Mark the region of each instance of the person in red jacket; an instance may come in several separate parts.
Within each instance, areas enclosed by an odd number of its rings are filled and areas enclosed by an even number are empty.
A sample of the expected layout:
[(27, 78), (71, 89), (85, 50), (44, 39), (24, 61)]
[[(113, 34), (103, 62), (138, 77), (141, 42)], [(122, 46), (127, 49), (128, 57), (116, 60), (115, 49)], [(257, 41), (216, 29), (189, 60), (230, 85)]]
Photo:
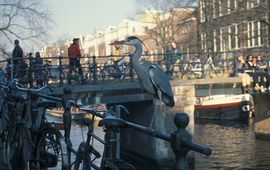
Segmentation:
[(83, 74), (80, 62), (81, 54), (79, 44), (79, 38), (75, 38), (74, 37), (73, 42), (68, 49), (69, 64), (68, 81), (69, 85), (71, 83), (70, 76), (71, 75), (73, 70), (77, 68), (78, 68), (79, 72), (80, 77), (81, 75), (81, 79), (82, 83), (84, 81)]

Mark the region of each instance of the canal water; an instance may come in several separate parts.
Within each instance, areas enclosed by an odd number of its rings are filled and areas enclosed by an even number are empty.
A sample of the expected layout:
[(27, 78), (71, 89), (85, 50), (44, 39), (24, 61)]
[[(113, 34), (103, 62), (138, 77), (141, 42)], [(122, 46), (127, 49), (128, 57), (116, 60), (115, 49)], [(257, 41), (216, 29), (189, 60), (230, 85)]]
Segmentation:
[(240, 169), (247, 170), (245, 169), (264, 170), (262, 169), (269, 170), (270, 168), (270, 141), (255, 140), (254, 128), (254, 124), (252, 120), (248, 123), (243, 123), (224, 121), (205, 121), (197, 120), (195, 124), (195, 129), (194, 140), (199, 143), (202, 143), (208, 146), (212, 149), (212, 155), (208, 157), (198, 154), (195, 155), (195, 169), (201, 170), (204, 169), (206, 170), (211, 169), (227, 169), (240, 170)]
[[(210, 169), (224, 170), (222, 169), (229, 170), (244, 170), (248, 169), (253, 170), (270, 170), (270, 141), (255, 140), (254, 129), (254, 125), (252, 121), (248, 123), (243, 123), (227, 121), (208, 121), (196, 120), (195, 125), (195, 133), (193, 137), (195, 142), (203, 144), (211, 148), (212, 150), (212, 155), (208, 157), (200, 154), (195, 153), (195, 170), (212, 170)], [(71, 136), (75, 149), (79, 144), (82, 139), (83, 139), (82, 134), (86, 137), (87, 130), (86, 126), (82, 128), (75, 123), (72, 126)], [(103, 136), (103, 132), (101, 128), (97, 127), (96, 126), (95, 131), (99, 136)], [(94, 142), (95, 146), (98, 150), (102, 152), (102, 145), (98, 142)], [(142, 169), (150, 169), (146, 167)]]

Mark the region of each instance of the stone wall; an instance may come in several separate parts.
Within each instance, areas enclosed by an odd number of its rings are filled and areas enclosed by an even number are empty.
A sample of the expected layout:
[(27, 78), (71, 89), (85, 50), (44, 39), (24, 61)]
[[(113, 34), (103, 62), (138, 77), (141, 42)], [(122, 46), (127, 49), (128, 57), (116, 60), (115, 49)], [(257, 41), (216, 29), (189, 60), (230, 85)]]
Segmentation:
[[(130, 121), (136, 123), (149, 127), (153, 118), (152, 127), (157, 130), (170, 133), (176, 130), (173, 120), (176, 112), (185, 112), (189, 114), (190, 118), (190, 122), (188, 127), (188, 131), (193, 134), (194, 130), (194, 118), (193, 111), (194, 113), (195, 90), (194, 86), (174, 86), (173, 90), (175, 101), (175, 107), (171, 108), (166, 107), (163, 103), (161, 106), (159, 100), (149, 101), (147, 102), (125, 103), (123, 104), (132, 112), (124, 118)], [(171, 150), (170, 145), (168, 142), (148, 136), (142, 133), (129, 128), (121, 130), (121, 148), (125, 151), (153, 160), (160, 163), (168, 160), (175, 159), (173, 152)]]

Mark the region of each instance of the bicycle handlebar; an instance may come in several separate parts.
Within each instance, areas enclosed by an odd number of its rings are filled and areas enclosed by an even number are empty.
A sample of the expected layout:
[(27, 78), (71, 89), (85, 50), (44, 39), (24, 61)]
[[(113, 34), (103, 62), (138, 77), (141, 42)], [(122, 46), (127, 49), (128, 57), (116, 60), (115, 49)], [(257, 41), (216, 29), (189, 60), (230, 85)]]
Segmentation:
[(97, 112), (98, 111), (94, 109), (90, 109), (83, 107), (79, 107), (80, 110), (85, 111), (88, 113), (89, 113), (100, 118), (104, 118), (104, 115)]
[(22, 85), (18, 83), (16, 79), (14, 79), (14, 80), (10, 82), (11, 86), (18, 90), (23, 91), (27, 93), (30, 93), (45, 99), (49, 100), (62, 102), (63, 100), (62, 98), (51, 96), (45, 94), (39, 93), (46, 88), (47, 88), (51, 89), (48, 84), (45, 85), (38, 89), (34, 89), (21, 87), (19, 86), (23, 86)]

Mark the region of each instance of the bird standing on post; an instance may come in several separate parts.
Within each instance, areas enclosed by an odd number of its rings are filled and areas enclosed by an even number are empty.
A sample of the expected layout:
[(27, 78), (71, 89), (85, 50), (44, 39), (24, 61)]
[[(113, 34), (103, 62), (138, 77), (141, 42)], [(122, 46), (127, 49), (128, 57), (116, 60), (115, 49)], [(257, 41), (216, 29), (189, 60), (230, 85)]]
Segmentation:
[(132, 64), (136, 73), (137, 73), (140, 82), (145, 91), (149, 94), (163, 102), (166, 106), (173, 107), (175, 104), (171, 86), (168, 77), (159, 66), (156, 65), (145, 60), (142, 64), (139, 59), (142, 55), (142, 46), (143, 42), (135, 36), (131, 36), (122, 41), (116, 41), (110, 45), (114, 45), (119, 44), (134, 46), (135, 47), (135, 51), (132, 55)]

